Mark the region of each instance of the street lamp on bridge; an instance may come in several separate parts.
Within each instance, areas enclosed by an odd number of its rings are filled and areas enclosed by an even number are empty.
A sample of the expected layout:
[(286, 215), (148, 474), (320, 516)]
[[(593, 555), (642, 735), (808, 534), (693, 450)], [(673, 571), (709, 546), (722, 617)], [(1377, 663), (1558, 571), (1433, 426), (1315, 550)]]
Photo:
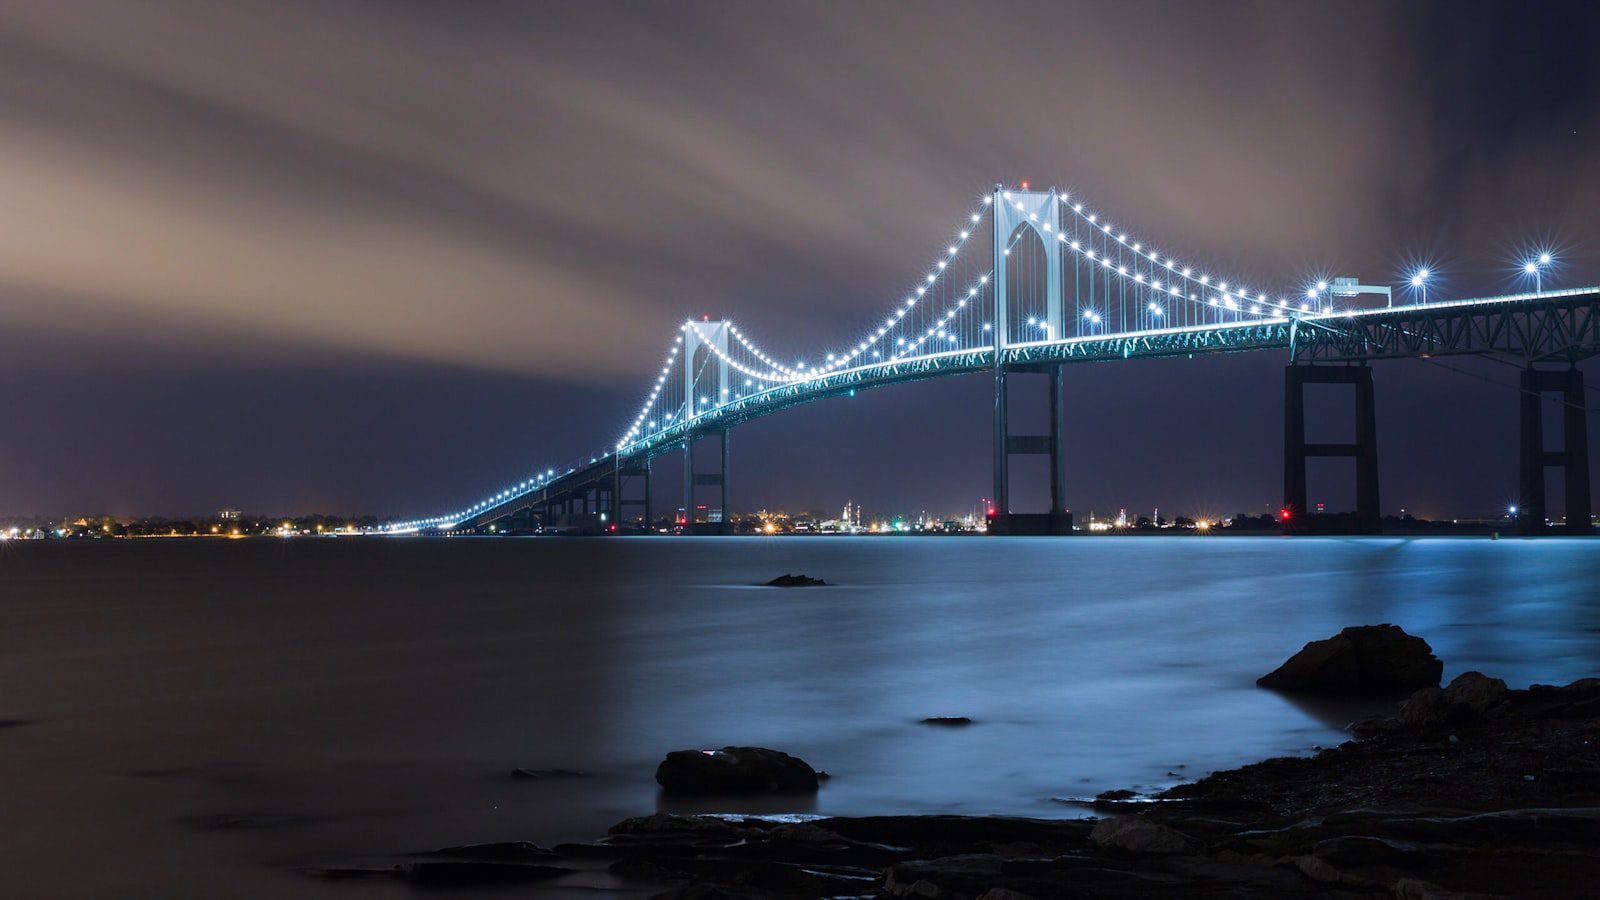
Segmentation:
[(1421, 301), (1424, 306), (1427, 302), (1427, 282), (1431, 275), (1429, 268), (1421, 268), (1412, 275), (1410, 282), (1413, 287), (1419, 289), (1421, 293)]
[(1542, 252), (1537, 257), (1526, 262), (1523, 267), (1523, 273), (1532, 275), (1535, 279), (1536, 285), (1536, 293), (1542, 293), (1542, 271), (1554, 261), (1551, 254), (1547, 252)]

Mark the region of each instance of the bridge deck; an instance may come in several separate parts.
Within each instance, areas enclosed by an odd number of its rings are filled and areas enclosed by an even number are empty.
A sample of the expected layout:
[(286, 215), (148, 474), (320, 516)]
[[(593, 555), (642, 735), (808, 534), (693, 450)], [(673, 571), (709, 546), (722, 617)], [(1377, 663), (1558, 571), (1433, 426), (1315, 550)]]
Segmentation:
[[(1284, 349), (1293, 361), (1356, 361), (1471, 353), (1501, 353), (1529, 363), (1549, 360), (1573, 362), (1600, 352), (1600, 286), (1575, 289), (1515, 294), (1413, 305), (1362, 309), (1335, 314), (1301, 314), (1206, 326), (1147, 330), (1008, 344), (1000, 352), (1004, 367)], [(618, 464), (647, 458), (676, 448), (687, 437), (720, 430), (802, 404), (857, 391), (905, 382), (991, 370), (996, 366), (993, 346), (917, 356), (835, 371), (821, 377), (792, 381), (718, 405), (689, 419), (639, 439), (558, 476), (541, 487), (514, 494), (446, 528), (482, 524), (610, 478)]]

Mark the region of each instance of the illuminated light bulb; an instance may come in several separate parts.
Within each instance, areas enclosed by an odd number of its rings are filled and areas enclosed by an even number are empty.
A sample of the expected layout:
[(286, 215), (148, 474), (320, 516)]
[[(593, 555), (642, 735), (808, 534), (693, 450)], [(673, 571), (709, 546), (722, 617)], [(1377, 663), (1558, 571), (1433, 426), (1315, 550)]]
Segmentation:
[(1552, 262), (1552, 255), (1548, 253), (1542, 253), (1538, 258), (1538, 262), (1541, 264), (1548, 264)]

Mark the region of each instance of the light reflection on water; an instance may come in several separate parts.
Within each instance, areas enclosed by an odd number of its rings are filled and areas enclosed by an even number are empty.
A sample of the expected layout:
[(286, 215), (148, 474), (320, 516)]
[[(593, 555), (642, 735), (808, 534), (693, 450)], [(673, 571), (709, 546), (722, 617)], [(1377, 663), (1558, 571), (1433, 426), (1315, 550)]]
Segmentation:
[[(1289, 700), (1252, 683), (1303, 644), (1351, 624), (1393, 622), (1430, 640), (1450, 676), (1478, 668), (1518, 686), (1594, 675), (1600, 667), (1599, 543), (1583, 541), (1220, 538), (788, 538), (703, 539), (207, 542), (127, 542), (6, 548), (0, 567), (0, 718), (37, 721), (0, 731), (0, 826), (20, 838), (21, 888), (63, 871), (86, 840), (111, 849), (105, 865), (82, 876), (103, 888), (143, 876), (178, 888), (318, 892), (317, 882), (283, 882), (288, 864), (487, 840), (589, 839), (621, 817), (661, 810), (834, 814), (936, 812), (1080, 815), (1083, 809), (1051, 800), (1121, 787), (1154, 788), (1254, 759), (1340, 742), (1342, 725), (1371, 707)], [(758, 743), (795, 753), (834, 775), (815, 799), (688, 802), (657, 797), (652, 769), (667, 749)], [(781, 590), (752, 586), (788, 571), (826, 578), (831, 587)], [(254, 829), (205, 829), (215, 817), (311, 816)], [(506, 774), (514, 767), (585, 769), (592, 777), (516, 781)], [(938, 729), (918, 723), (926, 715), (970, 715), (974, 726)], [(339, 886), (344, 897), (391, 888)]]

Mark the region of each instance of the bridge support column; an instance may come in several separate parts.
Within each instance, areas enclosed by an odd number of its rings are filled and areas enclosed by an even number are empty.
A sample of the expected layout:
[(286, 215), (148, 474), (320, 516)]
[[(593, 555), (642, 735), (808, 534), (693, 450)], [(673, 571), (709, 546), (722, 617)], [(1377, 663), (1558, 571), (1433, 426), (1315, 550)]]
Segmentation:
[[(996, 369), (996, 391), (994, 469), (995, 479), (992, 509), (988, 518), (989, 534), (1071, 534), (1072, 516), (1065, 503), (1065, 366), (1057, 364), (1037, 369), (1018, 369), (1009, 374), (1002, 368)], [(1009, 432), (1008, 375), (1026, 371), (1043, 374), (1048, 378), (1049, 433), (1044, 435), (1014, 435)], [(1050, 511), (1043, 514), (1013, 513), (1010, 508), (1009, 457), (1013, 454), (1049, 454)]]
[[(1316, 366), (1292, 364), (1286, 367), (1284, 503), (1281, 517), (1285, 533), (1304, 533), (1313, 531), (1375, 533), (1381, 531), (1376, 441), (1375, 396), (1371, 369), (1366, 366)], [(1311, 457), (1354, 457), (1356, 462), (1356, 509), (1352, 520), (1334, 516), (1318, 523), (1308, 515), (1306, 460)], [(1349, 384), (1355, 388), (1355, 441), (1351, 443), (1310, 444), (1305, 441), (1304, 387), (1308, 384)]]
[[(720, 439), (720, 470), (714, 473), (699, 473), (695, 471), (693, 448), (696, 436), (687, 436), (684, 441), (684, 498), (685, 520), (684, 534), (733, 534), (728, 505), (729, 441), (729, 430), (724, 429), (718, 432)], [(715, 486), (719, 488), (719, 499), (722, 509), (722, 521), (701, 523), (695, 522), (695, 489), (697, 485)]]
[[(646, 456), (643, 460), (633, 463), (617, 463), (611, 488), (610, 521), (621, 531), (627, 518), (628, 507), (642, 507), (643, 526), (647, 532), (652, 529), (651, 512), (650, 458)], [(643, 496), (639, 499), (627, 499), (625, 488), (631, 478), (643, 478)]]
[[(1560, 467), (1563, 471), (1566, 525), (1563, 530), (1571, 535), (1592, 533), (1587, 427), (1582, 371), (1575, 368), (1562, 371), (1539, 370), (1528, 367), (1521, 373), (1519, 479), (1520, 486), (1517, 516), (1520, 532), (1527, 534), (1543, 534), (1548, 513), (1544, 481), (1545, 468)], [(1563, 450), (1546, 452), (1543, 443), (1543, 393), (1560, 392), (1563, 402)]]

